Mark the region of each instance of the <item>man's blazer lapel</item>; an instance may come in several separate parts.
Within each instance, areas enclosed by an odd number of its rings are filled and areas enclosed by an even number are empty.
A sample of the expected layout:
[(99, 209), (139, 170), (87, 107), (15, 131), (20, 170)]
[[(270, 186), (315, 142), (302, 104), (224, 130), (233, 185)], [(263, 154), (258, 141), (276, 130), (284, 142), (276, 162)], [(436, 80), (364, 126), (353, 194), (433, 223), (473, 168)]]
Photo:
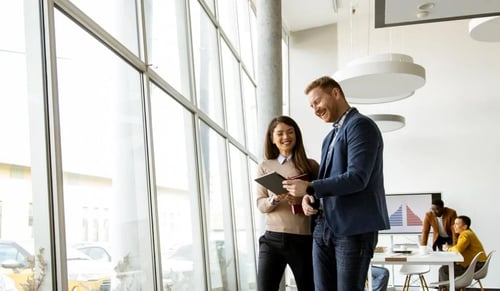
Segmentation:
[(326, 137), (325, 137), (322, 148), (322, 152), (320, 166), (318, 177), (320, 179), (324, 178), (325, 176), (326, 171), (327, 163), (326, 163), (328, 155), (328, 149), (333, 137), (334, 130), (332, 129)]

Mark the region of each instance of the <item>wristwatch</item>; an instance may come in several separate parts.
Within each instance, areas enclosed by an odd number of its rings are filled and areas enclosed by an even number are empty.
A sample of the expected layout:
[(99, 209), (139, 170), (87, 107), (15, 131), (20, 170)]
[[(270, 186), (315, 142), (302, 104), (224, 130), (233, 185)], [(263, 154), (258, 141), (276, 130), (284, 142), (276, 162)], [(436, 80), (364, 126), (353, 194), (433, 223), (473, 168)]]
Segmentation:
[(275, 195), (274, 195), (270, 197), (269, 198), (269, 202), (272, 203), (270, 204), (274, 206), (279, 204), (279, 201), (277, 201), (273, 198), (275, 198)]
[(316, 198), (315, 194), (314, 196), (315, 192), (314, 187), (313, 187), (311, 182), (310, 181), (306, 189), (306, 193), (315, 197)]

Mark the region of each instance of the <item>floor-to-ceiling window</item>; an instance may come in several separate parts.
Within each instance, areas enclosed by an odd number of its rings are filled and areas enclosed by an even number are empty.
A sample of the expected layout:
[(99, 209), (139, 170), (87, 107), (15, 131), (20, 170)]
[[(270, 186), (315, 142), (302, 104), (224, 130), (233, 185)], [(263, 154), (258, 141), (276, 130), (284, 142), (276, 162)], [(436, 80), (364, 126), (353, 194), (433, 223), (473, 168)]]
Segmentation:
[(262, 144), (256, 134), (255, 67), (255, 13), (250, 0), (95, 1), (65, 0), (0, 1), (0, 135), (0, 259), (2, 279), (22, 290), (256, 290), (256, 237), (252, 188), (257, 149)]
[[(49, 263), (52, 252), (50, 248), (49, 203), (47, 175), (49, 171), (39, 169), (46, 166), (47, 148), (44, 130), (46, 121), (39, 119), (43, 116), (44, 104), (40, 97), (43, 96), (43, 87), (40, 82), (33, 82), (33, 78), (42, 79), (40, 60), (35, 58), (41, 54), (39, 27), (30, 25), (31, 20), (36, 22), (37, 6), (29, 7), (22, 1), (0, 1), (0, 8), (0, 74), (0, 134), (2, 138), (0, 145), (0, 260), (1, 266), (0, 279), (3, 288), (10, 290), (34, 290), (36, 282), (28, 279), (34, 279), (32, 270), (36, 262), (46, 274), (45, 286), (49, 286), (53, 283), (50, 277), (53, 272), (45, 265)], [(27, 289), (22, 289), (22, 282)]]

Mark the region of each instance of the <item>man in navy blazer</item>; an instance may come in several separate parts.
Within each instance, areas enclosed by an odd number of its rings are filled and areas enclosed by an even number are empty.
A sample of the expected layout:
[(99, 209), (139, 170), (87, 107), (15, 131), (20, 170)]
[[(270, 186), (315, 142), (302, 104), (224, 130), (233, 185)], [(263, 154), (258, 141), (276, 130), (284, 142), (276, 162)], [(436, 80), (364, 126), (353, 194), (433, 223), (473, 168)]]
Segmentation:
[(305, 91), (315, 115), (324, 121), (333, 124), (333, 128), (323, 140), (320, 168), (318, 178), (310, 182), (299, 180), (287, 180), (282, 183), (291, 195), (301, 196), (305, 194), (302, 204), (305, 215), (314, 216), (316, 224), (313, 231), (313, 262), (316, 291), (363, 291), (370, 262), (378, 240), (378, 231), (390, 228), (385, 196), (383, 173), (383, 140), (377, 125), (369, 118), (359, 113), (357, 109), (350, 107), (339, 84), (330, 77), (322, 77), (310, 83)]

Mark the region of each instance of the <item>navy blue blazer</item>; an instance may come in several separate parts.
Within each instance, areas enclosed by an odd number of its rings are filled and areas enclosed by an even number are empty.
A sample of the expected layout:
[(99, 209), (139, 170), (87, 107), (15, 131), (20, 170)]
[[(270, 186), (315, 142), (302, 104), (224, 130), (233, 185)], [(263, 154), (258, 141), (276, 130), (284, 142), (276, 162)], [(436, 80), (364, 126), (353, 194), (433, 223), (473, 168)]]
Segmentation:
[(327, 161), (328, 149), (332, 139), (333, 130), (326, 136), (323, 142), (321, 160), (318, 179), (312, 182), (316, 198), (322, 199), (323, 209), (327, 224), (334, 234), (347, 236), (381, 230), (390, 228), (385, 195), (383, 172), (383, 140), (378, 126), (369, 118), (360, 113), (353, 107), (346, 117), (343, 124), (337, 134), (332, 154), (333, 158)]

